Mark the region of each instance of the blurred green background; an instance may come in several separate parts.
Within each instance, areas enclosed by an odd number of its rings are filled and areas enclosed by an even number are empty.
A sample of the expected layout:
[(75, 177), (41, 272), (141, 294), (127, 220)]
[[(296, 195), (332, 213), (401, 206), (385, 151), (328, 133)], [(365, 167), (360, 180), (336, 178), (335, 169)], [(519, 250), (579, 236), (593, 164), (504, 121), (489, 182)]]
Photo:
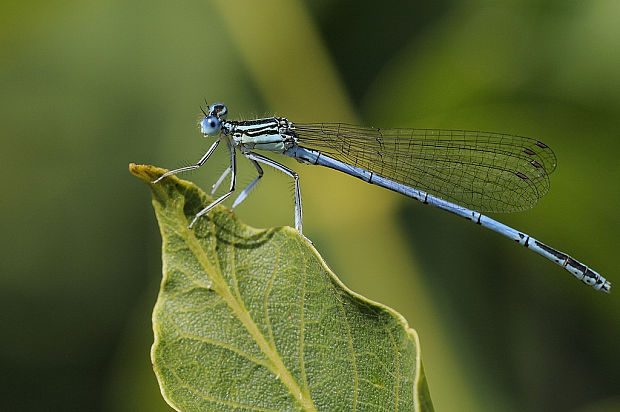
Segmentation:
[[(581, 259), (619, 286), (617, 257), (620, 226), (620, 1), (527, 0), (523, 1), (445, 0), (428, 2), (312, 1), (154, 1), (146, 2), (3, 2), (0, 11), (0, 96), (2, 188), (0, 211), (3, 217), (0, 264), (0, 397), (3, 410), (170, 411), (160, 396), (148, 355), (152, 338), (150, 316), (160, 281), (160, 241), (147, 187), (126, 171), (129, 161), (172, 168), (197, 161), (210, 144), (198, 133), (199, 106), (205, 99), (227, 103), (231, 120), (277, 114), (295, 121), (345, 121), (384, 127), (439, 127), (501, 131), (539, 138), (554, 148), (559, 160), (550, 192), (532, 211), (495, 217)], [(300, 172), (304, 205), (304, 231), (347, 287), (400, 311), (420, 335), (424, 365), (435, 407), (440, 411), (620, 411), (620, 289), (607, 296), (582, 285), (562, 269), (511, 242), (456, 217), (343, 175), (277, 158)], [(236, 213), (255, 228), (293, 224), (292, 188), (288, 177), (268, 169), (265, 180)], [(208, 189), (226, 165), (224, 149), (202, 169), (185, 177)], [(241, 159), (240, 186), (254, 178), (253, 168)]]

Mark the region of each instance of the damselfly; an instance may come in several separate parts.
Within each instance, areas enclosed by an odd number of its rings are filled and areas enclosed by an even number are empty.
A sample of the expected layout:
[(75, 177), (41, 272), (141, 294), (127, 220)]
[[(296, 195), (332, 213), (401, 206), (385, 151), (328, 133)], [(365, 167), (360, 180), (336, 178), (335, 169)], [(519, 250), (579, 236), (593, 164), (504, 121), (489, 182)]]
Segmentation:
[(233, 208), (243, 201), (254, 188), (264, 174), (259, 163), (274, 167), (294, 179), (295, 227), (302, 235), (302, 206), (298, 174), (292, 170), (256, 152), (263, 151), (284, 154), (303, 163), (328, 167), (402, 194), (458, 215), (511, 239), (561, 266), (586, 284), (608, 293), (611, 285), (605, 278), (575, 259), (525, 234), (490, 218), (479, 212), (512, 212), (531, 208), (549, 189), (549, 175), (556, 167), (556, 156), (547, 145), (535, 139), (508, 134), (476, 131), (429, 129), (386, 129), (357, 126), (341, 123), (295, 123), (281, 117), (272, 117), (246, 121), (227, 121), (227, 107), (219, 102), (211, 105), (200, 123), (201, 131), (205, 137), (217, 139), (196, 164), (167, 172), (153, 183), (173, 174), (198, 168), (204, 164), (223, 140), (226, 144), (230, 154), (230, 164), (213, 186), (212, 195), (230, 172), (231, 176), (229, 190), (195, 215), (189, 227), (235, 191), (236, 175), (236, 148), (257, 168), (258, 176), (244, 188), (233, 203)]

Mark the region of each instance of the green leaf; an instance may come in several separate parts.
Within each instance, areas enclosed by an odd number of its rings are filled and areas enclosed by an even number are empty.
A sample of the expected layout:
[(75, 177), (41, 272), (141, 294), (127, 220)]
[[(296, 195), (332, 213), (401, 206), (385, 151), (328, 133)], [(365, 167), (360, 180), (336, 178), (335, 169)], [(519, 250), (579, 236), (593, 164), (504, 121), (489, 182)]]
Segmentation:
[(160, 168), (130, 164), (130, 171), (150, 184), (155, 209), (163, 241), (163, 280), (153, 315), (154, 342), (151, 353), (153, 365), (164, 399), (176, 409), (187, 411), (225, 410), (288, 411), (368, 410), (375, 411), (433, 410), (422, 368), (417, 335), (407, 324), (403, 317), (388, 307), (371, 301), (347, 289), (331, 271), (311, 244), (290, 227), (257, 230), (244, 225), (226, 208), (218, 207), (197, 222), (193, 229), (186, 228), (196, 212), (212, 200), (191, 183), (170, 177), (156, 184), (149, 183), (165, 172)]

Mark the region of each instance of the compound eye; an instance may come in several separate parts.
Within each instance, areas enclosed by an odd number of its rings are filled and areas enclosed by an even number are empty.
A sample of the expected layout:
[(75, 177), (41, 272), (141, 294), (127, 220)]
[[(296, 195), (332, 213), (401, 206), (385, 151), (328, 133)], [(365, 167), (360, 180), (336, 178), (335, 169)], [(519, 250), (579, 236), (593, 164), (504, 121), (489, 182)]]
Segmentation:
[(219, 134), (221, 128), (221, 124), (217, 117), (211, 115), (204, 118), (200, 123), (201, 127), (201, 132), (206, 136), (215, 136)]

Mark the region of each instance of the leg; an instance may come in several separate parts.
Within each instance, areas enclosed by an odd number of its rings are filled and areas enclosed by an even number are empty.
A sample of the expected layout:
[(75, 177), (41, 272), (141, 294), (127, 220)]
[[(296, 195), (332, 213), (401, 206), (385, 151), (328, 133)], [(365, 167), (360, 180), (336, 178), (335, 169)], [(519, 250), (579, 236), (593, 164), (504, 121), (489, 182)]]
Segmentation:
[(232, 145), (228, 139), (226, 140), (230, 153), (230, 159), (231, 181), (230, 188), (228, 192), (217, 199), (210, 204), (199, 212), (196, 215), (188, 227), (190, 230), (199, 217), (200, 217), (207, 213), (216, 206), (222, 202), (228, 197), (230, 196), (235, 189), (236, 177), (236, 154), (235, 149)]
[(290, 176), (294, 179), (295, 189), (295, 227), (303, 237), (302, 228), (302, 207), (300, 190), (299, 181), (297, 173), (290, 169), (268, 158), (253, 152), (248, 152), (250, 153), (245, 154), (248, 159), (263, 163), (275, 168)]
[(249, 159), (254, 165), (257, 170), (258, 175), (239, 195), (233, 203), (232, 208), (234, 208), (242, 202), (249, 194), (261, 179), (263, 175), (263, 171), (259, 164), (254, 159)]
[(218, 138), (201, 159), (195, 165), (184, 167), (170, 171), (165, 173), (157, 179), (152, 182), (153, 184), (157, 183), (161, 180), (166, 177), (177, 173), (196, 169), (200, 167), (205, 163), (215, 150), (220, 143), (220, 139)]
[(226, 168), (222, 174), (218, 179), (214, 185), (212, 187), (211, 195), (212, 197), (215, 193), (217, 189), (231, 170), (230, 166)]

